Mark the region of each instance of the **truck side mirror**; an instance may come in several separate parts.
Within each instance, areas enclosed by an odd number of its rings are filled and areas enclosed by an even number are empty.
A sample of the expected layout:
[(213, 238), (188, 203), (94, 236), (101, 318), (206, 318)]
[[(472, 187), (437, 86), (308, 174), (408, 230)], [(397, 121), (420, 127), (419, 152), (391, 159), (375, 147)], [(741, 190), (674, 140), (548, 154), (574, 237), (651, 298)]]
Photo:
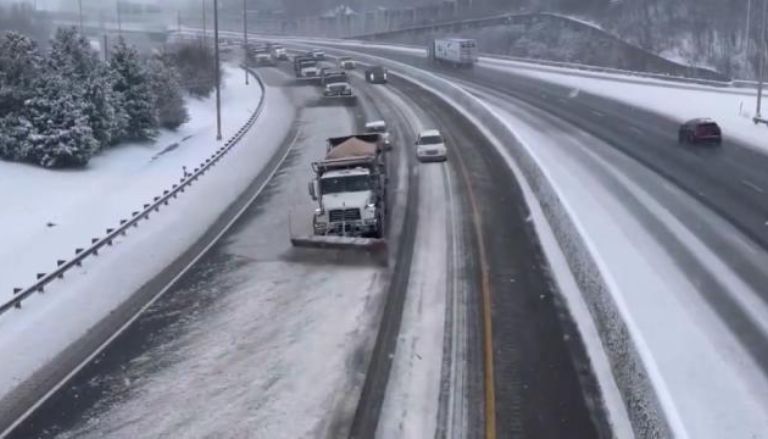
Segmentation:
[(308, 187), (309, 193), (311, 197), (315, 202), (317, 199), (316, 182), (313, 181), (308, 183)]

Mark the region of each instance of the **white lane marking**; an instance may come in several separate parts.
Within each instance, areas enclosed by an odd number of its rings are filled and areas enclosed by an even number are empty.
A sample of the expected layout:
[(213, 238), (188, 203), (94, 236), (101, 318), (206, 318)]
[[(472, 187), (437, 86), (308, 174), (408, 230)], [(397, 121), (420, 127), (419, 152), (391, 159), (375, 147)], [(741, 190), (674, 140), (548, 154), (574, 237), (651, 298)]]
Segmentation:
[(596, 116), (600, 118), (602, 118), (606, 115), (605, 114), (599, 111), (595, 110), (590, 110), (591, 113)]
[(644, 134), (643, 131), (636, 127), (630, 125), (629, 128), (629, 130), (639, 135), (643, 135)]
[(749, 188), (758, 193), (762, 194), (766, 193), (764, 189), (748, 180), (742, 178), (741, 183), (741, 184)]

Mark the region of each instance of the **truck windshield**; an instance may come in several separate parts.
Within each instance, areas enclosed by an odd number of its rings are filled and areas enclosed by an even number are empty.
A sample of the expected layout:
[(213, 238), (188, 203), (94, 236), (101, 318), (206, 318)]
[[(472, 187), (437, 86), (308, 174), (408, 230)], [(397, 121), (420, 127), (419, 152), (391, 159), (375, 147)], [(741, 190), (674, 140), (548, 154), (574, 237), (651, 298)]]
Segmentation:
[(371, 190), (371, 182), (369, 176), (346, 176), (344, 177), (339, 177), (323, 178), (320, 183), (321, 187), (321, 193), (325, 194), (329, 194), (347, 192), (358, 192)]

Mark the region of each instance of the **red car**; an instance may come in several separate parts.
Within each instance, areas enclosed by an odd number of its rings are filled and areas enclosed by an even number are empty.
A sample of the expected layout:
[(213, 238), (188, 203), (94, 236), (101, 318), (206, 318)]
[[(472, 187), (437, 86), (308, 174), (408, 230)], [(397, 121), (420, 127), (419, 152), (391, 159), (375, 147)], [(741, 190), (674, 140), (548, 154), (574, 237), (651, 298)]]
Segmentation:
[(679, 143), (697, 144), (698, 143), (713, 143), (718, 145), (722, 143), (722, 132), (717, 123), (710, 119), (702, 118), (698, 118), (686, 122), (680, 127), (678, 137)]

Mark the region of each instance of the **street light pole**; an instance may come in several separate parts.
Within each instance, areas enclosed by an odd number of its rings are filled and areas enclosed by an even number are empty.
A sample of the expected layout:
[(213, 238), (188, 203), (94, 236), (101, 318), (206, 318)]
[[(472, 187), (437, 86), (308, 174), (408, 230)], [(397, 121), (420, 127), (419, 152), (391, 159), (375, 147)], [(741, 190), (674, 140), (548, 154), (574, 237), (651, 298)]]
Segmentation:
[(202, 0), (202, 9), (203, 31), (203, 45), (205, 46), (207, 42), (207, 15), (206, 0)]
[(79, 26), (80, 34), (83, 35), (83, 17), (82, 0), (78, 0), (79, 16)]
[(766, 40), (766, 24), (768, 9), (768, 0), (763, 0), (762, 25), (760, 44), (760, 56), (758, 76), (757, 106), (754, 121), (756, 123), (763, 122), (761, 111), (762, 111), (762, 99), (765, 62)]
[(121, 5), (120, 1), (122, 0), (117, 0), (116, 3), (117, 20), (118, 28), (118, 33), (121, 38), (122, 36), (122, 31), (121, 10)]
[(245, 84), (249, 86), (249, 75), (247, 67), (248, 67), (248, 32), (247, 9), (247, 0), (243, 0), (243, 35), (244, 41), (243, 45), (245, 72)]
[(214, 0), (214, 39), (215, 67), (216, 89), (216, 100), (217, 122), (217, 141), (222, 141), (221, 117), (221, 113), (220, 70), (219, 38), (218, 7), (218, 0)]
[(745, 40), (745, 62), (746, 62), (745, 66), (749, 66), (749, 50), (750, 48), (751, 18), (752, 0), (747, 0), (747, 15), (746, 19)]

